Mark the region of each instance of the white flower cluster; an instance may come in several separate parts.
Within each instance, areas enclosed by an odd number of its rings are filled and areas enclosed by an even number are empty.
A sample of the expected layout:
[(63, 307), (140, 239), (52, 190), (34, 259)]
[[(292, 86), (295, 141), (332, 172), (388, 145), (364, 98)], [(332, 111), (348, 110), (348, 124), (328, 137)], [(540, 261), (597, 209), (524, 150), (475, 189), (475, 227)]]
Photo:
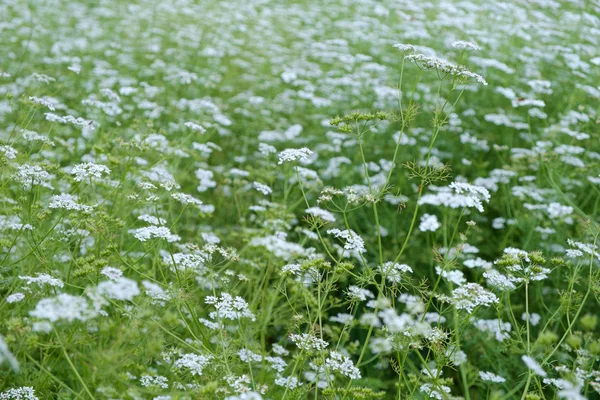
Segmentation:
[(18, 171), (13, 177), (17, 182), (21, 183), (25, 190), (30, 190), (33, 186), (38, 185), (51, 189), (54, 187), (48, 182), (56, 177), (46, 171), (41, 167), (37, 165), (33, 165), (23, 164), (18, 167)]
[(352, 230), (347, 230), (331, 229), (327, 231), (328, 234), (332, 234), (334, 237), (339, 238), (345, 241), (344, 245), (344, 249), (357, 252), (362, 253), (366, 252), (364, 241), (357, 233)]
[(412, 53), (416, 51), (414, 46), (409, 44), (399, 44), (401, 43), (393, 45), (393, 47), (398, 49), (400, 51), (405, 52)]
[(136, 229), (130, 231), (134, 236), (137, 239), (143, 242), (153, 239), (163, 239), (169, 242), (176, 242), (180, 240), (180, 236), (171, 233), (168, 227), (162, 226), (155, 226), (154, 225)]
[(71, 211), (82, 211), (88, 213), (92, 211), (94, 207), (78, 203), (78, 196), (63, 193), (59, 195), (53, 195), (50, 202), (48, 206), (51, 209), (63, 209)]
[(509, 338), (512, 327), (509, 322), (504, 322), (498, 319), (491, 319), (487, 320), (483, 319), (478, 319), (473, 324), (474, 327), (482, 332), (488, 333), (492, 333), (497, 341), (501, 342)]
[(45, 83), (55, 82), (57, 80), (56, 79), (52, 77), (47, 75), (34, 72), (30, 77), (34, 79), (38, 82)]
[(378, 313), (378, 316), (386, 327), (390, 333), (400, 333), (409, 337), (422, 335), (424, 336), (428, 334), (431, 329), (430, 324), (424, 321), (422, 323), (419, 318), (415, 318), (409, 314), (403, 313), (399, 315), (394, 308), (386, 308)]
[(266, 196), (271, 194), (272, 193), (272, 189), (267, 185), (255, 181), (253, 184), (254, 188), (261, 193)]
[(200, 272), (204, 269), (205, 263), (208, 259), (208, 255), (202, 252), (198, 251), (190, 254), (184, 253), (176, 253), (172, 255), (170, 253), (164, 254), (163, 258), (163, 262), (170, 267), (172, 271), (178, 270), (183, 271), (187, 269), (196, 271)]
[[(260, 393), (253, 391), (249, 391), (239, 394), (240, 395), (230, 396), (226, 397), (225, 400), (263, 400), (263, 398)], [(289, 388), (292, 389), (292, 387)]]
[(441, 227), (441, 224), (440, 224), (436, 215), (424, 214), (421, 218), (419, 228), (420, 231), (425, 232), (427, 231), (434, 232)]
[(8, 216), (0, 215), (0, 231), (9, 230), (33, 230), (33, 227), (29, 224), (22, 224), (20, 218), (16, 215), (12, 215)]
[(528, 313), (530, 314), (524, 313), (523, 312), (521, 317), (523, 321), (529, 322), (532, 326), (537, 326), (541, 320), (541, 316), (539, 314), (535, 313)]
[(284, 273), (288, 273), (292, 275), (295, 275), (301, 271), (301, 265), (296, 263), (289, 263), (291, 264), (287, 264), (282, 267), (282, 272)]
[(458, 310), (464, 309), (469, 313), (472, 313), (477, 306), (489, 306), (498, 302), (498, 298), (492, 293), (475, 283), (468, 283), (465, 285), (457, 288), (452, 291), (452, 302)]
[(146, 295), (147, 295), (153, 300), (152, 303), (157, 305), (164, 306), (167, 301), (171, 299), (171, 296), (157, 284), (154, 283), (147, 280), (142, 280), (142, 284), (146, 290), (145, 291)]
[(325, 341), (315, 336), (310, 334), (303, 333), (301, 334), (290, 334), (289, 337), (301, 350), (310, 350), (314, 349), (317, 350), (323, 350), (330, 344)]
[(491, 269), (483, 273), (483, 275), (486, 279), (487, 285), (502, 291), (510, 291), (516, 289), (515, 283), (520, 283), (523, 279), (512, 275), (505, 275), (494, 269)]
[(466, 278), (464, 278), (463, 272), (459, 270), (442, 270), (441, 266), (436, 266), (435, 269), (436, 273), (441, 276), (448, 281), (458, 286), (462, 286), (466, 282)]
[(285, 162), (289, 162), (299, 160), (307, 159), (313, 152), (308, 148), (304, 147), (304, 148), (297, 149), (289, 148), (291, 149), (286, 149), (279, 153), (279, 159), (278, 164), (282, 164)]
[(39, 98), (34, 96), (30, 96), (28, 99), (30, 102), (46, 107), (51, 111), (55, 111), (55, 108), (53, 103), (47, 99), (45, 98)]
[(27, 285), (34, 283), (41, 287), (45, 285), (62, 288), (64, 284), (60, 279), (55, 278), (48, 274), (38, 274), (38, 277), (24, 276), (19, 276), (19, 279), (25, 280)]
[(400, 264), (392, 262), (387, 262), (383, 264), (382, 269), (383, 274), (386, 278), (388, 280), (393, 283), (400, 283), (402, 279), (403, 274), (409, 273), (413, 273), (412, 268), (406, 264)]
[(75, 165), (71, 170), (71, 174), (74, 175), (74, 181), (80, 182), (89, 178), (101, 178), (103, 174), (110, 174), (110, 169), (106, 166), (89, 162)]
[(148, 170), (142, 172), (142, 176), (164, 188), (165, 190), (170, 191), (175, 188), (179, 190), (180, 186), (176, 181), (172, 174), (168, 171), (166, 166), (166, 162), (162, 162), (164, 163), (157, 164)]
[(533, 373), (542, 377), (546, 377), (547, 375), (543, 368), (539, 365), (535, 359), (527, 355), (523, 355), (522, 360), (526, 365)]
[(493, 374), (494, 373), (490, 372), (479, 371), (479, 375), (482, 380), (497, 383), (502, 383), (506, 381), (506, 379), (501, 376)]
[(277, 356), (276, 357), (272, 356), (267, 356), (263, 358), (270, 364), (270, 367), (280, 373), (284, 371), (287, 366), (287, 363), (281, 357)]
[(287, 260), (291, 260), (293, 258), (301, 256), (306, 256), (310, 250), (296, 243), (286, 241), (286, 235), (270, 235), (265, 237), (256, 237), (251, 240), (248, 245), (251, 247), (256, 247), (263, 246), (277, 257)]
[(174, 193), (170, 196), (174, 199), (179, 202), (183, 205), (193, 205), (198, 207), (202, 205), (204, 203), (203, 202), (199, 200), (188, 194), (180, 193)]
[(330, 212), (326, 210), (322, 209), (318, 207), (310, 207), (305, 210), (306, 213), (318, 218), (319, 218), (324, 221), (329, 222), (335, 222), (335, 216)]
[(427, 204), (431, 205), (440, 206), (440, 205), (452, 208), (476, 208), (478, 211), (483, 212), (483, 201), (489, 202), (490, 196), (489, 192), (486, 188), (459, 182), (455, 182), (446, 188), (433, 188), (439, 193), (433, 194), (429, 194), (423, 195), (419, 201), (419, 205)]
[[(5, 362), (7, 362), (11, 368), (15, 371), (19, 371), (19, 362), (14, 356), (9, 349), (7, 344), (4, 339), (5, 338), (0, 334), (0, 366)], [(5, 397), (10, 399), (11, 397)]]
[[(575, 241), (571, 239), (566, 239), (569, 246), (576, 248), (574, 249), (567, 249), (567, 255), (571, 258), (582, 257), (584, 253), (593, 256), (600, 261), (600, 254), (595, 250), (598, 249), (598, 245), (588, 244), (584, 243)], [(569, 250), (572, 252), (569, 254)]]
[(168, 380), (165, 376), (156, 375), (158, 376), (144, 375), (140, 377), (140, 384), (145, 387), (148, 387), (157, 386), (164, 389), (168, 389), (169, 385), (168, 384)]
[(22, 293), (18, 292), (10, 295), (6, 298), (6, 302), (9, 303), (14, 303), (22, 301), (25, 297), (26, 296)]
[(206, 131), (206, 129), (200, 125), (193, 122), (185, 122), (184, 125), (194, 131), (201, 132), (199, 133), (204, 134)]
[(151, 215), (147, 214), (143, 214), (138, 216), (138, 220), (140, 220), (148, 223), (152, 225), (164, 225), (168, 222), (165, 219)]
[(431, 383), (426, 383), (421, 385), (419, 389), (420, 392), (426, 394), (429, 398), (437, 400), (443, 400), (448, 398), (451, 391), (450, 387), (443, 385), (438, 387)]
[(224, 319), (237, 320), (243, 318), (248, 318), (255, 322), (255, 318), (254, 314), (249, 309), (248, 303), (240, 296), (236, 296), (235, 298), (228, 293), (221, 293), (221, 297), (207, 296), (205, 299), (206, 304), (212, 305), (217, 309), (209, 314), (210, 318), (215, 319)]
[(102, 281), (97, 286), (98, 293), (110, 299), (131, 301), (134, 297), (140, 295), (140, 290), (136, 281), (123, 277), (120, 277), (114, 280)]
[(285, 377), (279, 376), (279, 377), (275, 379), (274, 383), (278, 386), (286, 387), (290, 389), (294, 389), (302, 385), (302, 384), (297, 378), (293, 376)]
[(100, 273), (105, 276), (109, 278), (109, 279), (116, 280), (123, 276), (123, 272), (120, 269), (108, 266), (102, 269)]
[(192, 376), (201, 376), (204, 368), (206, 367), (213, 358), (211, 355), (207, 356), (188, 353), (183, 355), (182, 357), (175, 361), (174, 366), (179, 369), (185, 368), (189, 369)]
[(361, 301), (366, 301), (368, 297), (369, 298), (374, 298), (374, 294), (370, 291), (367, 289), (359, 287), (354, 285), (350, 285), (348, 288), (348, 294), (347, 292), (348, 297), (350, 300)]
[(23, 386), (25, 387), (13, 388), (9, 389), (1, 393), (0, 394), (0, 400), (40, 400), (35, 394), (35, 390), (31, 387), (27, 387)]
[(39, 301), (34, 310), (29, 313), (32, 317), (47, 320), (51, 322), (55, 322), (63, 319), (71, 322), (75, 320), (86, 321), (96, 316), (97, 312), (89, 307), (88, 301), (85, 297), (71, 295), (64, 293), (52, 298), (46, 298)]
[(238, 351), (238, 355), (243, 362), (262, 362), (263, 358), (263, 356), (259, 354), (253, 352), (247, 349), (243, 348)]
[(53, 122), (57, 122), (63, 124), (71, 124), (84, 129), (95, 130), (98, 125), (97, 123), (91, 120), (86, 120), (80, 117), (76, 118), (70, 115), (67, 115), (63, 117), (52, 113), (45, 113), (46, 120)]
[(471, 42), (465, 41), (456, 41), (452, 43), (452, 47), (463, 50), (480, 50), (480, 47), (475, 44)]
[(427, 56), (423, 54), (409, 54), (404, 57), (411, 62), (415, 63), (425, 70), (436, 70), (443, 74), (445, 74), (456, 77), (460, 77), (469, 79), (473, 79), (482, 84), (487, 85), (486, 80), (481, 75), (471, 72), (462, 66), (458, 66), (440, 58), (432, 56)]
[(3, 154), (4, 156), (7, 160), (11, 160), (15, 159), (18, 153), (18, 151), (12, 147), (10, 146), (4, 145), (0, 145), (0, 154)]
[(449, 185), (450, 188), (454, 189), (457, 194), (466, 193), (468, 207), (473, 207), (477, 209), (481, 212), (483, 212), (483, 207), (481, 201), (489, 202), (491, 196), (489, 192), (485, 187), (472, 185), (467, 183), (459, 182), (454, 182)]
[(354, 365), (352, 361), (349, 357), (344, 356), (338, 352), (332, 351), (328, 357), (325, 362), (327, 366), (334, 371), (338, 372), (343, 375), (348, 377), (351, 379), (360, 379), (361, 377), (360, 370), (356, 367)]
[(211, 188), (217, 187), (217, 183), (213, 180), (214, 176), (214, 172), (203, 168), (198, 168), (195, 173), (196, 176), (199, 181), (199, 184), (196, 189), (200, 192), (204, 192)]

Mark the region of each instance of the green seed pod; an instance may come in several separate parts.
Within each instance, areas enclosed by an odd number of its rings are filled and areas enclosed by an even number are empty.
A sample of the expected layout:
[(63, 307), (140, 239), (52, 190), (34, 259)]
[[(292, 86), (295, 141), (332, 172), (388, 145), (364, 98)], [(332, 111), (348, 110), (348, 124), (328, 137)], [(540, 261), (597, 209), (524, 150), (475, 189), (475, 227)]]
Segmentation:
[(578, 349), (580, 348), (582, 344), (582, 340), (581, 336), (577, 335), (571, 335), (567, 338), (566, 342), (570, 347), (574, 349)]
[(599, 316), (588, 313), (586, 313), (580, 320), (581, 325), (584, 330), (589, 331), (594, 331), (596, 328), (598, 321), (598, 317)]
[(553, 332), (545, 332), (540, 335), (540, 336), (538, 340), (541, 345), (544, 346), (549, 346), (557, 342), (558, 340), (558, 335)]

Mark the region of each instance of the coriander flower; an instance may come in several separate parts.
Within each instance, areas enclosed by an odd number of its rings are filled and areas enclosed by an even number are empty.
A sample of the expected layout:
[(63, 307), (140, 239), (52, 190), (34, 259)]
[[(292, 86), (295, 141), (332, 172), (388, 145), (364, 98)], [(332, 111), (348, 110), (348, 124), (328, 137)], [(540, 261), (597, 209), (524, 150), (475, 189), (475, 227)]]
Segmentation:
[(436, 70), (440, 73), (460, 78), (473, 79), (485, 86), (487, 83), (485, 79), (480, 75), (472, 72), (468, 70), (464, 67), (455, 65), (443, 59), (433, 56), (427, 56), (423, 54), (410, 54), (405, 56), (407, 60), (418, 65), (423, 69), (428, 70)]
[(179, 202), (183, 205), (193, 205), (197, 207), (201, 206), (203, 203), (199, 200), (188, 194), (180, 193), (174, 193), (170, 196), (174, 199)]
[(108, 266), (103, 268), (100, 272), (103, 275), (107, 277), (112, 280), (116, 280), (122, 277), (123, 273), (120, 269)]
[(325, 362), (327, 366), (334, 371), (338, 372), (343, 375), (348, 377), (351, 379), (360, 379), (361, 375), (360, 370), (356, 367), (354, 365), (352, 361), (349, 357), (344, 356), (338, 352), (332, 351), (328, 357)]
[(282, 268), (282, 273), (288, 273), (292, 275), (294, 275), (298, 274), (301, 270), (301, 265), (296, 263), (289, 263), (291, 264), (284, 265)]
[(289, 337), (301, 350), (309, 350), (313, 349), (318, 350), (323, 350), (330, 344), (325, 341), (315, 336), (310, 334), (303, 333), (301, 334), (290, 334)]
[(298, 378), (291, 376), (285, 377), (280, 376), (274, 380), (275, 385), (285, 387), (290, 389), (294, 389), (302, 385), (302, 384), (298, 379)]
[(287, 350), (282, 346), (276, 343), (272, 345), (272, 352), (278, 355), (289, 355), (289, 351)]
[(120, 277), (116, 279), (100, 282), (96, 288), (99, 293), (110, 299), (119, 300), (126, 300), (131, 301), (136, 296), (140, 294), (140, 290), (136, 282), (130, 279), (124, 277)]
[(238, 351), (238, 357), (239, 355), (241, 361), (246, 362), (262, 362), (263, 360), (263, 356), (259, 354), (253, 352), (247, 349), (243, 348)]
[(34, 283), (41, 287), (45, 285), (62, 288), (64, 284), (60, 279), (55, 278), (48, 274), (38, 274), (38, 277), (24, 276), (19, 276), (19, 279), (25, 280), (27, 285)]
[(30, 96), (28, 99), (29, 101), (38, 105), (44, 106), (48, 108), (51, 111), (55, 111), (55, 108), (53, 103), (46, 98), (39, 98), (34, 96)]
[(216, 308), (216, 311), (210, 312), (209, 315), (211, 319), (224, 319), (237, 320), (243, 318), (248, 318), (254, 321), (256, 320), (255, 316), (249, 309), (248, 303), (240, 296), (236, 296), (235, 298), (228, 293), (222, 293), (221, 297), (209, 296), (205, 297), (205, 303), (212, 305)]
[(373, 293), (367, 289), (358, 287), (354, 285), (350, 285), (348, 289), (348, 294), (347, 292), (348, 297), (350, 300), (361, 301), (366, 301), (368, 297), (369, 298), (373, 299), (375, 297)]
[(144, 387), (148, 387), (157, 386), (164, 389), (168, 389), (169, 385), (168, 384), (168, 380), (166, 377), (158, 375), (159, 376), (144, 375), (140, 377), (140, 384)]
[(3, 154), (6, 159), (10, 160), (15, 159), (18, 153), (18, 151), (12, 147), (10, 146), (4, 145), (0, 145), (0, 154)]
[(51, 209), (62, 209), (70, 211), (82, 211), (88, 213), (92, 211), (94, 207), (78, 203), (78, 196), (64, 193), (59, 195), (54, 195), (51, 197), (51, 201), (48, 206)]
[(547, 374), (543, 369), (537, 362), (535, 359), (527, 355), (523, 355), (522, 358), (523, 361), (526, 365), (533, 373), (542, 377), (546, 377), (548, 375)]
[(409, 44), (401, 44), (399, 43), (392, 46), (402, 52), (413, 53), (416, 51), (414, 46)]
[(103, 165), (92, 163), (82, 163), (74, 166), (71, 171), (71, 174), (75, 176), (74, 179), (75, 181), (80, 182), (89, 178), (101, 178), (103, 174), (108, 174), (111, 172), (109, 168)]
[(403, 275), (409, 273), (413, 273), (412, 268), (406, 264), (401, 264), (395, 263), (390, 261), (383, 264), (382, 269), (383, 274), (387, 280), (393, 283), (401, 283)]
[(37, 165), (33, 165), (23, 164), (18, 167), (18, 172), (13, 175), (13, 179), (22, 184), (25, 190), (29, 190), (35, 185), (39, 185), (53, 190), (53, 186), (48, 182), (56, 177), (46, 171), (41, 167)]
[(475, 283), (468, 283), (465, 285), (457, 288), (452, 291), (452, 302), (458, 310), (463, 309), (470, 313), (472, 313), (476, 307), (483, 305), (484, 306), (489, 306), (498, 302), (498, 298), (492, 293)]
[(488, 190), (483, 187), (460, 182), (454, 182), (447, 187), (433, 188), (438, 193), (423, 195), (419, 201), (419, 205), (427, 204), (431, 205), (440, 206), (440, 205), (452, 208), (476, 208), (478, 211), (483, 212), (483, 202), (489, 202), (491, 196)]
[(473, 207), (477, 209), (481, 212), (483, 212), (481, 201), (489, 202), (491, 196), (488, 190), (481, 186), (477, 186), (466, 183), (460, 182), (454, 182), (449, 185), (457, 194), (461, 194), (465, 193), (466, 197), (466, 202), (468, 207)]
[(89, 307), (89, 303), (84, 297), (71, 295), (64, 293), (52, 298), (45, 298), (39, 301), (34, 310), (29, 312), (30, 316), (40, 319), (45, 319), (54, 322), (64, 319), (71, 323), (73, 320), (86, 321), (96, 316), (97, 312)]
[(357, 233), (352, 230), (347, 230), (331, 229), (327, 231), (328, 234), (332, 234), (334, 237), (342, 239), (345, 243), (344, 244), (344, 249), (346, 250), (355, 251), (359, 253), (365, 253), (366, 251), (364, 241)]
[(452, 43), (452, 47), (463, 50), (480, 50), (480, 47), (475, 44), (471, 42), (465, 41), (456, 41)]
[(171, 233), (168, 227), (162, 226), (148, 226), (141, 228), (135, 229), (130, 231), (137, 239), (143, 242), (153, 239), (163, 239), (169, 242), (178, 242), (181, 238), (180, 236)]
[(326, 210), (322, 209), (318, 207), (310, 207), (305, 210), (306, 213), (311, 215), (314, 217), (320, 218), (322, 220), (328, 222), (335, 222), (335, 216), (330, 212)]
[(278, 164), (282, 164), (285, 162), (307, 159), (309, 155), (313, 154), (313, 152), (305, 147), (298, 149), (289, 148), (291, 149), (286, 149), (279, 153), (279, 160)]
[(497, 341), (502, 342), (510, 337), (510, 333), (512, 329), (511, 323), (496, 319), (490, 319), (488, 320), (482, 319), (474, 321), (473, 326), (480, 331), (486, 333), (492, 333)]
[[(0, 335), (0, 365), (6, 361), (9, 365), (14, 371), (19, 371), (19, 362), (14, 356), (9, 349), (2, 335)], [(2, 399), (4, 394), (0, 393), (0, 399)], [(13, 390), (18, 390), (16, 389), (10, 389)]]
[(479, 375), (482, 380), (497, 383), (502, 383), (506, 381), (506, 379), (501, 376), (493, 374), (494, 373), (489, 372), (479, 371)]
[(204, 134), (206, 131), (206, 129), (200, 125), (193, 122), (186, 122), (184, 125), (194, 131), (201, 132), (199, 133)]
[(179, 369), (185, 368), (189, 370), (192, 376), (201, 376), (204, 369), (214, 357), (210, 355), (206, 356), (193, 354), (185, 354), (181, 357), (175, 361), (174, 366)]
[(254, 188), (261, 193), (266, 196), (271, 194), (272, 193), (272, 189), (267, 185), (255, 181), (253, 184)]
[(6, 302), (9, 303), (14, 303), (22, 301), (25, 297), (26, 296), (22, 293), (18, 292), (12, 294), (7, 297), (6, 298)]
[(419, 228), (420, 231), (425, 232), (427, 231), (434, 232), (441, 227), (441, 225), (438, 221), (438, 219), (436, 215), (424, 214), (421, 218)]
[(24, 387), (12, 388), (0, 393), (0, 400), (39, 400), (39, 398), (35, 395), (35, 391), (33, 387), (29, 387), (23, 386)]

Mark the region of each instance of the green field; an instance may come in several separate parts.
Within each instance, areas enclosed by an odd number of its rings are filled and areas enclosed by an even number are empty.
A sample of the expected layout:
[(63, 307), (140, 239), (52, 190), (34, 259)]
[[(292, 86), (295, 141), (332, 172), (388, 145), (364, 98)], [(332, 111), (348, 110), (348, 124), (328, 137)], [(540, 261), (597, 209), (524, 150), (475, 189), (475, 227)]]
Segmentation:
[(589, 0), (482, 1), (340, 0), (309, 1), (113, 0), (66, 2), (44, 0), (4, 0), (0, 2), (0, 399), (226, 399), (230, 400), (329, 399), (600, 399), (600, 255), (597, 243), (600, 233), (600, 2)]

